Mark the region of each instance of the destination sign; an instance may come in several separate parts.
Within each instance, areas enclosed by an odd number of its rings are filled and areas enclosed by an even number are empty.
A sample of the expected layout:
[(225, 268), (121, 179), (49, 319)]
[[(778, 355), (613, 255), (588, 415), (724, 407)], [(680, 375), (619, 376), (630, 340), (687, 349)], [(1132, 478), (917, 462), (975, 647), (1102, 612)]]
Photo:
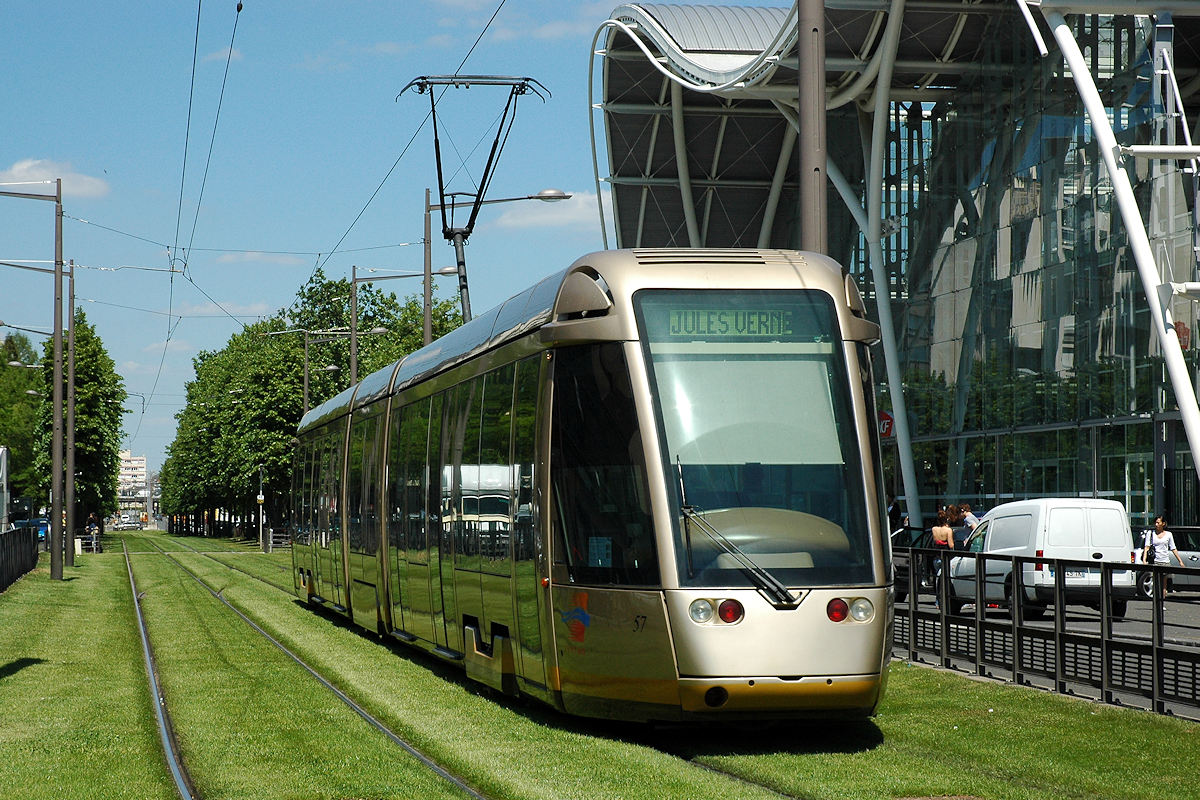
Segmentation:
[(745, 337), (774, 338), (792, 336), (795, 332), (793, 328), (793, 311), (780, 309), (739, 310), (726, 308), (714, 309), (695, 308), (679, 309), (668, 310), (669, 318), (668, 334), (672, 337), (704, 338)]

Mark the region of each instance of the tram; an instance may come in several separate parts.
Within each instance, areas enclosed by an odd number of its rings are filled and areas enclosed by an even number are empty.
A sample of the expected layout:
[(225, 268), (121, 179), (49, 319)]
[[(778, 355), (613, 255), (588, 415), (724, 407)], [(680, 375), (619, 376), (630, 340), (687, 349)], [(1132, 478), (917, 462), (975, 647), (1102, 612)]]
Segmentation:
[(892, 571), (880, 474), (880, 455), (868, 347), (879, 337), (854, 284), (834, 261), (818, 254), (776, 250), (631, 250), (594, 252), (306, 413), (299, 427), (293, 483), (293, 580), (298, 597), (344, 614), (357, 624), (430, 652), (499, 692), (532, 697), (569, 714), (636, 722), (817, 717), (860, 718), (873, 714), (885, 691), (893, 615)]

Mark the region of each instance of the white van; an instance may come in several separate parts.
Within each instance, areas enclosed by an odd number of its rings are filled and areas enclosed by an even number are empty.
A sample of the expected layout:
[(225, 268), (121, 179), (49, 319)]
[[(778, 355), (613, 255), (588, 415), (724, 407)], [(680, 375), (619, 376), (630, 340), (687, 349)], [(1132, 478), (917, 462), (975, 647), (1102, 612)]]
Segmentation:
[[(993, 555), (1132, 564), (1136, 556), (1128, 515), (1123, 505), (1116, 501), (1085, 498), (1041, 498), (1003, 504), (989, 510), (965, 544), (968, 551)], [(1031, 563), (1023, 564), (1022, 575), (1026, 598), (1025, 617), (1039, 618), (1054, 597), (1055, 581), (1053, 565)], [(1101, 601), (1101, 570), (1079, 566), (1065, 570), (1065, 592), (1068, 600), (1096, 605)], [(976, 559), (956, 558), (950, 562), (950, 610), (956, 613), (975, 598)], [(986, 560), (985, 601), (1008, 604), (1012, 601), (1012, 561)], [(1128, 599), (1136, 596), (1135, 575), (1129, 568), (1112, 572), (1113, 615), (1124, 616)]]

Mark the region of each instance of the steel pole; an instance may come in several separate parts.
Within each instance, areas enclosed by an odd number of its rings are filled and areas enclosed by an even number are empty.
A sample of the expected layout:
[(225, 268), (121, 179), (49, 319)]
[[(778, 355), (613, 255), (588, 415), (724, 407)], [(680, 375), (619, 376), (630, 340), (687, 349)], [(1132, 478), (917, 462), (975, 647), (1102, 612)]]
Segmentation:
[(304, 356), (303, 379), (303, 414), (307, 414), (309, 407), (309, 334), (306, 329), (304, 332)]
[(350, 344), (350, 385), (352, 386), (357, 383), (357, 337), (356, 333), (357, 327), (357, 266), (352, 264), (351, 309)]
[(826, 149), (825, 47), (824, 0), (798, 0), (797, 37), (799, 111), (799, 185), (800, 249), (827, 254)]
[(452, 239), (455, 249), (462, 318), (464, 323), (471, 321), (471, 314), (465, 260), (465, 242), (466, 234), (463, 229), (453, 229), (452, 234)]
[(65, 470), (66, 484), (65, 488), (66, 524), (65, 566), (74, 567), (76, 518), (75, 495), (75, 379), (74, 264), (72, 259), (68, 275), (68, 312), (70, 316), (68, 334), (67, 357), (66, 410), (66, 459)]
[(1144, 224), (1128, 172), (1120, 158), (1120, 150), (1108, 116), (1107, 110), (1090, 71), (1090, 67), (1063, 15), (1056, 10), (1041, 8), (1070, 70), (1090, 120), (1098, 152), (1106, 167), (1138, 272), (1182, 420), (1194, 465), (1200, 465), (1200, 411), (1190, 372), (1183, 354), (1169, 305), (1169, 287), (1164, 285)]
[(429, 345), (432, 340), (431, 306), (432, 300), (432, 262), (430, 189), (425, 188), (424, 236), (424, 287), (423, 324), (424, 344)]
[(54, 276), (52, 410), (51, 501), (51, 580), (63, 579), (63, 445), (63, 330), (62, 305), (63, 295), (62, 222), (63, 216), (61, 178), (56, 180), (55, 205), (55, 257)]

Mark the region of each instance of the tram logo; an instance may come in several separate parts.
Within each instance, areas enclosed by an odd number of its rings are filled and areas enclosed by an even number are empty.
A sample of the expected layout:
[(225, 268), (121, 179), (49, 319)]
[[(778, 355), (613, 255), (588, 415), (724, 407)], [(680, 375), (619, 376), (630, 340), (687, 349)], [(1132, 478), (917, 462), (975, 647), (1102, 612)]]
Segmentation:
[(586, 593), (577, 593), (573, 598), (576, 605), (568, 611), (560, 611), (559, 614), (562, 621), (567, 627), (570, 640), (579, 643), (583, 643), (590, 623), (590, 616), (587, 610), (588, 597)]

